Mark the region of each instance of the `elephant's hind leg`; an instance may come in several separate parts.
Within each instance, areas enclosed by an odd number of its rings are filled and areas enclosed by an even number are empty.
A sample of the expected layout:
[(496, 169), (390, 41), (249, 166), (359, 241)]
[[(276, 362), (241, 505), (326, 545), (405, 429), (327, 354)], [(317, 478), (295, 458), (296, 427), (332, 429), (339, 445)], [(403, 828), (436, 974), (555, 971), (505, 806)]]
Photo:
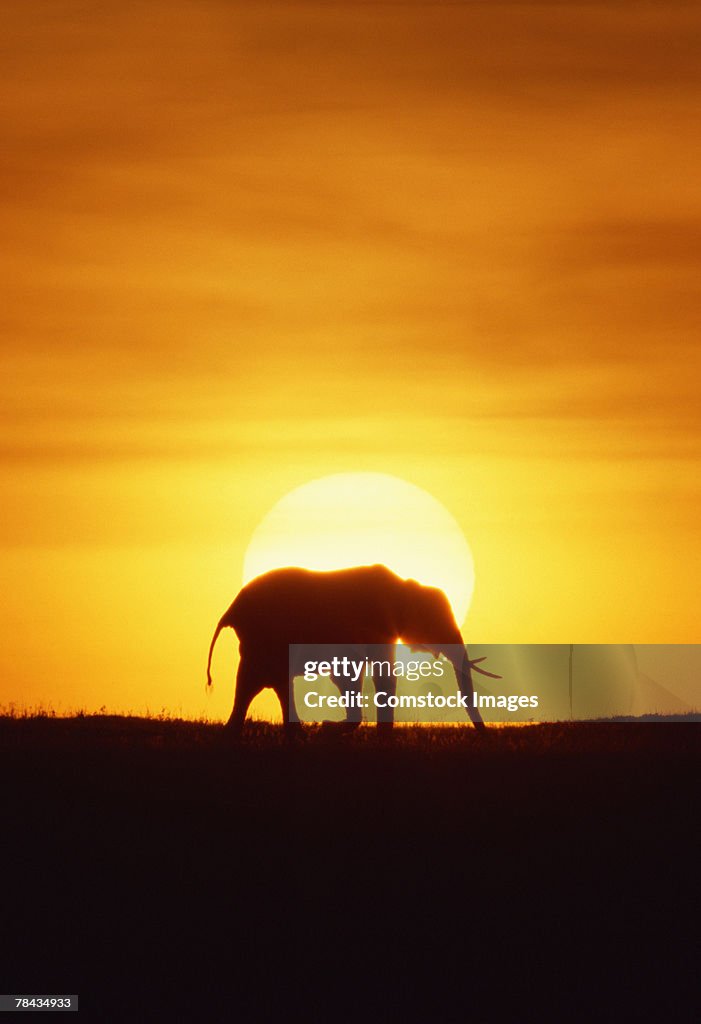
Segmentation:
[(341, 695), (347, 695), (353, 703), (346, 710), (345, 720), (338, 723), (336, 723), (342, 733), (348, 733), (353, 731), (361, 725), (363, 715), (361, 703), (361, 684), (353, 683), (348, 682), (342, 678), (334, 678), (334, 683), (338, 688)]
[(304, 738), (304, 729), (298, 715), (294, 693), (294, 675), (287, 675), (284, 682), (275, 687), (276, 692), (280, 703), (285, 737), (288, 740), (300, 740)]
[(236, 688), (233, 709), (225, 728), (231, 739), (239, 736), (242, 730), (250, 704), (261, 688), (259, 677), (255, 667), (249, 660), (243, 657), (239, 665), (236, 682)]

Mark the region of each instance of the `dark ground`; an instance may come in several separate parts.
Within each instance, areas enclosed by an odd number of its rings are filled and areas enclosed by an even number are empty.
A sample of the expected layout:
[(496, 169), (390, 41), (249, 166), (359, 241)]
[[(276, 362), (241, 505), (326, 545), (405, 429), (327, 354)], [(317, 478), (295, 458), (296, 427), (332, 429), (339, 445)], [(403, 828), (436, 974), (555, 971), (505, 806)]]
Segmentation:
[(156, 1021), (391, 1020), (447, 1021), (698, 1021), (698, 845), (701, 729), (694, 723), (556, 725), (492, 730), (484, 741), (471, 729), (397, 730), (392, 744), (379, 744), (371, 727), (345, 740), (315, 729), (304, 744), (286, 745), (275, 727), (253, 726), (238, 749), (225, 749), (218, 726), (153, 720), (90, 717), (67, 720), (0, 718), (0, 769), (2, 888), (0, 992), (80, 993), (80, 1020)]

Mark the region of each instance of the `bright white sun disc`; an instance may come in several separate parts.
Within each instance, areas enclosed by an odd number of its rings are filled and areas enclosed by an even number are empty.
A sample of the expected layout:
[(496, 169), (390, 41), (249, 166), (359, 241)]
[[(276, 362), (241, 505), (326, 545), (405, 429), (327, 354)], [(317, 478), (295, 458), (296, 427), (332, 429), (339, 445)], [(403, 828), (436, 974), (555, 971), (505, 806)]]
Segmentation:
[(244, 583), (274, 568), (293, 565), (315, 570), (329, 570), (381, 563), (400, 575), (443, 590), (449, 599), (458, 623), (462, 624), (470, 604), (474, 585), (474, 566), (471, 552), (460, 526), (444, 506), (426, 491), (401, 479), (383, 473), (342, 473), (319, 478), (294, 489), (277, 502), (256, 528), (245, 555), (243, 575)]

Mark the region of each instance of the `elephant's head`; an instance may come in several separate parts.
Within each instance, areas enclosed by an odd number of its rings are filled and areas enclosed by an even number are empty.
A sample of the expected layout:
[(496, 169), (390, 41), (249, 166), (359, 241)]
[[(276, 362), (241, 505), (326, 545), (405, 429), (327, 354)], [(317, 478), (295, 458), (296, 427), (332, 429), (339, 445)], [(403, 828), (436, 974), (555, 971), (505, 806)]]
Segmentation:
[[(414, 650), (425, 651), (436, 657), (444, 655), (452, 665), (462, 693), (469, 701), (471, 719), (476, 726), (484, 726), (478, 710), (472, 707), (473, 689), (471, 670), (474, 666), (467, 657), (460, 631), (445, 593), (440, 589), (424, 586), (413, 580), (405, 580), (402, 585), (402, 594), (400, 602), (400, 640)], [(477, 669), (485, 675), (493, 675)]]
[(400, 637), (405, 644), (415, 649), (425, 650), (435, 654), (446, 653), (444, 649), (447, 645), (463, 645), (463, 640), (448, 600), (444, 592), (437, 588), (424, 586), (411, 579), (402, 581), (402, 593), (400, 601)]

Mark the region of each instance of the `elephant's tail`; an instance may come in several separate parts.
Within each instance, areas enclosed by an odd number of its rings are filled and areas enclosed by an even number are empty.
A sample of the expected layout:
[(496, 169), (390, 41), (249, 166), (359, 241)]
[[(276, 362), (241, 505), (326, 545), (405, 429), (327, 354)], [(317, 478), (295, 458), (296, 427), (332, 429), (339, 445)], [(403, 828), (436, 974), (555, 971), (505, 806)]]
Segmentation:
[(210, 690), (212, 686), (211, 665), (214, 648), (219, 635), (223, 628), (229, 624), (222, 618), (219, 622), (216, 628), (210, 645), (207, 666), (207, 689)]

